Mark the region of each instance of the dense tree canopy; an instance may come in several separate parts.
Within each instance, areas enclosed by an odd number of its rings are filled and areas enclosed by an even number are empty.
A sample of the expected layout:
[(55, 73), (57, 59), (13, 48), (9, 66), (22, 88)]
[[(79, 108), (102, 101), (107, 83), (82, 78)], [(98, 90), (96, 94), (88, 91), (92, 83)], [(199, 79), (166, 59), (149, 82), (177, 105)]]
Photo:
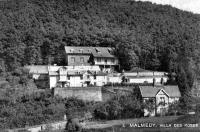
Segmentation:
[[(192, 71), (193, 67), (198, 67), (199, 58), (200, 30), (200, 19), (199, 15), (194, 14), (176, 9), (169, 6), (158, 5), (147, 2), (141, 2), (117, 0), (44, 0), (14, 0), (10, 1), (0, 1), (0, 71), (9, 71), (15, 69), (20, 66), (32, 64), (51, 64), (56, 63), (60, 65), (64, 65), (63, 56), (64, 45), (81, 46), (109, 46), (116, 47), (116, 54), (119, 58), (122, 69), (128, 70), (136, 66), (152, 70), (160, 70), (179, 73), (185, 77), (181, 76), (180, 80), (186, 79), (185, 83), (194, 76), (187, 73)], [(190, 85), (188, 84), (183, 84), (184, 89)], [(188, 66), (183, 65), (192, 64)]]

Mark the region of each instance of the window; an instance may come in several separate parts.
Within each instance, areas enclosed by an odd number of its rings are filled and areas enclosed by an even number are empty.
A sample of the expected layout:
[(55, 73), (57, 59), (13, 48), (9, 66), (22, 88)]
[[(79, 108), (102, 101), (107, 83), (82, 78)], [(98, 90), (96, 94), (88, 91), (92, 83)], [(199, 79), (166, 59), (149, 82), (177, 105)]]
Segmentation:
[(87, 75), (87, 79), (91, 78), (89, 77), (91, 76)]
[(83, 63), (84, 61), (84, 57), (80, 57), (80, 62)]
[(164, 107), (165, 105), (165, 97), (160, 97), (160, 102)]
[(97, 48), (95, 48), (96, 52), (99, 53), (100, 53), (100, 50)]
[(71, 62), (74, 63), (75, 61), (75, 57), (71, 57)]
[(164, 97), (160, 97), (160, 100), (163, 101), (164, 101)]
[(105, 59), (105, 63), (107, 64), (107, 59)]
[(101, 58), (97, 58), (97, 62), (101, 62)]
[(68, 80), (70, 80), (70, 76), (67, 76)]
[(111, 59), (111, 62), (114, 63), (115, 63), (115, 59)]

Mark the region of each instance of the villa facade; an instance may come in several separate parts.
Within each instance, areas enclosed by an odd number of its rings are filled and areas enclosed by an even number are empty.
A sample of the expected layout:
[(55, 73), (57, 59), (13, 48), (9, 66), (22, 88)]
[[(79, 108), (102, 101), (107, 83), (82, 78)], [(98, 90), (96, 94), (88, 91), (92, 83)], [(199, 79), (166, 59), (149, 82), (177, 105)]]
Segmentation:
[(142, 98), (144, 102), (146, 101), (153, 100), (155, 104), (154, 105), (154, 109), (151, 111), (147, 110), (149, 109), (144, 109), (144, 116), (154, 116), (159, 114), (164, 115), (167, 113), (169, 106), (172, 103), (176, 103), (174, 102), (178, 101), (181, 96), (178, 86), (176, 85), (174, 86), (168, 85), (166, 86), (139, 86)]

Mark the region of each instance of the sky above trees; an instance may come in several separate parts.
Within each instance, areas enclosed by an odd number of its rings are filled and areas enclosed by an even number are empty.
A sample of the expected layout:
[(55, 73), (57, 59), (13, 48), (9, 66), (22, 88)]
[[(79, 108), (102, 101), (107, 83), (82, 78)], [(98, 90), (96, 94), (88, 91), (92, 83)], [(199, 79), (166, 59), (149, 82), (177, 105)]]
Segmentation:
[(138, 1), (149, 1), (154, 3), (166, 5), (167, 4), (172, 5), (172, 6), (183, 10), (188, 11), (195, 13), (200, 14), (200, 0), (135, 0)]

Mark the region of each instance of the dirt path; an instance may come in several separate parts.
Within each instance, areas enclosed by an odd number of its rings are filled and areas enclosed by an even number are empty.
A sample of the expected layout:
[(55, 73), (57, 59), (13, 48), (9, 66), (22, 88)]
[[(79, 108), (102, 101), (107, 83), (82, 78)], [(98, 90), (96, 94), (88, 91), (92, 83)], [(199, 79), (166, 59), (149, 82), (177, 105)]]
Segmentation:
[(83, 123), (83, 128), (87, 129), (91, 129), (106, 128), (118, 125), (120, 125), (134, 123), (157, 123), (157, 124), (161, 123), (165, 123), (170, 122), (178, 118), (178, 116), (167, 116), (165, 117), (153, 117), (143, 118), (131, 119), (117, 120), (103, 121), (99, 121), (87, 122)]

